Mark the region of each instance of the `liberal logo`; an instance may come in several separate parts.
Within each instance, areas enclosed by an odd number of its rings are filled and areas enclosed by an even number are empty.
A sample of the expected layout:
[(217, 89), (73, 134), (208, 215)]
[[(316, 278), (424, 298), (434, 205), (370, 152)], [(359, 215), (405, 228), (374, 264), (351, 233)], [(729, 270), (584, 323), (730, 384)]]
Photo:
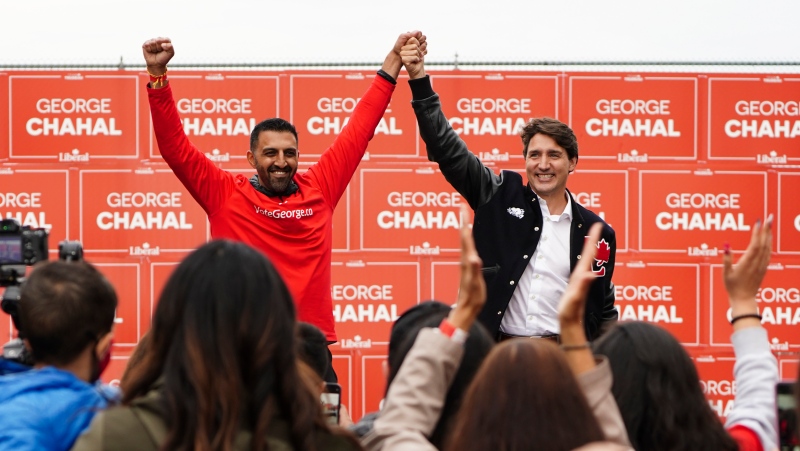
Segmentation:
[(63, 152), (59, 153), (58, 158), (58, 162), (89, 162), (90, 157), (88, 152), (82, 153), (77, 148), (69, 152)]
[(787, 164), (788, 160), (786, 155), (779, 155), (774, 149), (768, 153), (770, 154), (765, 154), (757, 155), (757, 163), (768, 164)]
[(496, 161), (505, 162), (509, 161), (509, 156), (508, 152), (501, 153), (499, 149), (495, 148), (488, 152), (479, 152), (479, 159), (485, 162), (492, 162)]
[(129, 256), (156, 256), (160, 255), (160, 246), (151, 247), (149, 243), (145, 242), (140, 246), (129, 246)]
[(719, 254), (718, 248), (714, 247), (714, 248), (709, 247), (706, 243), (702, 243), (699, 248), (695, 246), (693, 247), (689, 247), (687, 252), (689, 256), (715, 257)]
[(432, 247), (429, 242), (423, 242), (421, 246), (417, 245), (410, 245), (410, 255), (440, 255), (440, 246)]
[(219, 162), (230, 162), (230, 154), (226, 152), (227, 153), (223, 153), (218, 149), (213, 149), (210, 153), (206, 152), (205, 154), (208, 159), (212, 161)]
[(372, 348), (372, 343), (371, 339), (362, 340), (362, 336), (357, 335), (352, 339), (345, 339), (341, 340), (341, 348), (345, 349), (364, 348)]
[(644, 153), (640, 155), (636, 149), (632, 149), (629, 153), (618, 153), (618, 162), (625, 163), (648, 163), (648, 154)]
[(507, 212), (511, 215), (521, 220), (524, 216), (524, 210), (521, 208), (515, 207), (511, 207), (507, 209)]
[(605, 239), (601, 239), (597, 244), (597, 251), (596, 255), (594, 259), (595, 261), (592, 267), (592, 271), (596, 274), (601, 277), (605, 276), (606, 272), (605, 264), (609, 262), (610, 256), (610, 246)]

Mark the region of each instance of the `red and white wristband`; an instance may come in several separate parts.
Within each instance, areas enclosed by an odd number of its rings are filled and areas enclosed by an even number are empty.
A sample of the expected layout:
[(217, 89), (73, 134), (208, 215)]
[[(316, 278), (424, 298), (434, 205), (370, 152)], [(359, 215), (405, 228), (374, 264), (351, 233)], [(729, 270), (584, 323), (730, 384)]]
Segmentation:
[(445, 317), (440, 324), (438, 329), (440, 333), (448, 337), (455, 342), (463, 345), (466, 341), (468, 337), (468, 332), (456, 327)]

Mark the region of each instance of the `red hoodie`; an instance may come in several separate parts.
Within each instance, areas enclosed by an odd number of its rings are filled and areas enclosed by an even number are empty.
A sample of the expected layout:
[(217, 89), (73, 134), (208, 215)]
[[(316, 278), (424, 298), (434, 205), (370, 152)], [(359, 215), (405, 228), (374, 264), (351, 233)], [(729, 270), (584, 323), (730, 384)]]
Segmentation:
[(287, 197), (269, 197), (256, 190), (245, 176), (232, 174), (219, 168), (190, 142), (184, 132), (170, 86), (160, 89), (148, 89), (153, 126), (161, 154), (180, 181), (208, 215), (212, 238), (237, 240), (246, 243), (266, 254), (282, 276), (294, 298), (300, 320), (318, 326), (330, 341), (336, 340), (332, 308), (331, 283), (332, 218), (334, 209), (353, 175), (390, 100), (395, 86), (381, 76), (376, 76), (370, 87), (359, 102), (347, 124), (321, 158), (303, 174), (295, 174), (294, 181), (300, 189)]

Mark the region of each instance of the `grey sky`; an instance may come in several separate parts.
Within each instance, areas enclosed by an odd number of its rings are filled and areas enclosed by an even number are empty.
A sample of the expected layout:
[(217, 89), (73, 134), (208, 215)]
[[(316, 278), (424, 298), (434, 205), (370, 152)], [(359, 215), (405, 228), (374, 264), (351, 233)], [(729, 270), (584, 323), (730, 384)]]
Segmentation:
[(733, 0), (723, 1), (689, 0), (654, 1), (642, 0), (575, 0), (565, 1), (515, 0), (464, 1), (440, 0), (415, 1), (408, 4), (367, 0), (302, 0), (266, 1), (244, 0), (166, 0), (144, 1), (120, 0), (3, 0), (0, 18), (0, 64), (97, 63), (115, 64), (122, 55), (128, 65), (141, 63), (140, 44), (149, 37), (165, 35), (174, 39), (179, 63), (366, 62), (382, 60), (399, 32), (421, 28), (430, 39), (429, 61), (451, 61), (456, 51), (462, 61), (723, 61), (800, 62), (796, 22), (800, 14), (800, 2), (788, 0)]

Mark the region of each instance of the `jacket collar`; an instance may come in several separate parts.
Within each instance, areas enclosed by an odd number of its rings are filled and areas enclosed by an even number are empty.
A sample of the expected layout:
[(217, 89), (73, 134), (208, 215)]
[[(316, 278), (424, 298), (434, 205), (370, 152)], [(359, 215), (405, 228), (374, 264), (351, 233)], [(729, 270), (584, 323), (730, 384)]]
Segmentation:
[(258, 177), (257, 173), (249, 179), (250, 183), (256, 190), (265, 195), (269, 197), (283, 197), (291, 195), (298, 191), (299, 187), (292, 178), (285, 192), (281, 193), (276, 193), (273, 191), (268, 189), (259, 183)]
[[(571, 208), (572, 212), (572, 223), (575, 224), (581, 223), (582, 224), (584, 220), (580, 212), (579, 205), (570, 191), (566, 188), (566, 192), (570, 199)], [(525, 187), (527, 195), (531, 198), (532, 202), (538, 202), (538, 195), (531, 189), (529, 182)]]

